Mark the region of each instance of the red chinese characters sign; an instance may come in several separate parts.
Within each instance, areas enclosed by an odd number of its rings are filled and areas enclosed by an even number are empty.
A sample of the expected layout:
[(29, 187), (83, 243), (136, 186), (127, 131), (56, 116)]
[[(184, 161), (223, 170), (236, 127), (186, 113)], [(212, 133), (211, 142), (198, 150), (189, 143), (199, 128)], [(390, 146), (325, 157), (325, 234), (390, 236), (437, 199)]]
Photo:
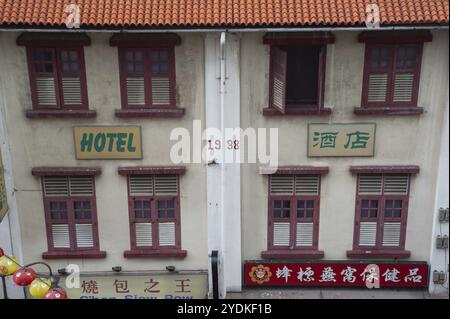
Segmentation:
[(394, 287), (417, 288), (426, 287), (428, 282), (428, 265), (425, 263), (414, 263), (402, 264), (394, 263), (390, 264), (351, 263), (279, 263), (249, 262), (244, 264), (245, 280), (245, 286), (281, 286), (316, 287), (321, 286), (328, 287), (332, 286), (337, 287), (357, 287), (380, 288)]

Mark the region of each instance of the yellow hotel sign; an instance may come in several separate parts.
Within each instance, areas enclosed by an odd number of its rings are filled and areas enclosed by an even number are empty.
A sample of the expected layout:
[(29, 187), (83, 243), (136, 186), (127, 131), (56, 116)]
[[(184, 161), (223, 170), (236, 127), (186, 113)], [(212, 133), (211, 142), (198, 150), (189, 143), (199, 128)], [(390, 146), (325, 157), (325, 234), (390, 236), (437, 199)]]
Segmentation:
[(308, 124), (308, 157), (369, 157), (374, 156), (376, 125), (372, 123), (355, 124)]
[(0, 222), (2, 221), (6, 214), (8, 210), (7, 198), (5, 181), (4, 176), (4, 172), (2, 158), (1, 149), (0, 152)]
[(144, 274), (92, 275), (80, 275), (79, 288), (69, 288), (65, 286), (65, 278), (61, 278), (60, 283), (61, 287), (67, 291), (69, 298), (74, 299), (206, 299), (208, 291), (208, 278), (206, 273), (166, 274)]
[(80, 126), (78, 127), (74, 127), (74, 136), (76, 156), (77, 159), (142, 159), (141, 127), (135, 126)]

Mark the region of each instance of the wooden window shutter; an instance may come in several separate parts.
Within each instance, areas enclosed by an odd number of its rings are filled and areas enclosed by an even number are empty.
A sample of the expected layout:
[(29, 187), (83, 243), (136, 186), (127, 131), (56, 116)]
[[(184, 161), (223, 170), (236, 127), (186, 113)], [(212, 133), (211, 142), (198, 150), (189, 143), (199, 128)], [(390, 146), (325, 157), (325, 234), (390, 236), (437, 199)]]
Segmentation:
[(159, 238), (159, 245), (162, 246), (174, 246), (176, 245), (175, 228), (175, 222), (161, 222), (158, 224)]
[(380, 174), (360, 174), (359, 176), (358, 187), (358, 194), (361, 195), (381, 195), (382, 193), (382, 175)]
[(277, 247), (290, 246), (290, 223), (288, 222), (274, 222), (273, 225), (273, 246)]
[(383, 246), (392, 247), (399, 247), (400, 245), (401, 231), (401, 222), (384, 222), (383, 227), (383, 240), (382, 244)]
[(70, 248), (70, 244), (69, 225), (67, 224), (53, 224), (51, 227), (53, 243), (53, 248)]
[(292, 195), (294, 192), (294, 176), (292, 175), (272, 175), (270, 179), (270, 193), (273, 195)]
[(59, 98), (57, 89), (58, 85), (57, 80), (57, 65), (56, 61), (55, 50), (53, 49), (29, 48), (28, 51), (29, 66), (32, 85), (32, 90), (35, 106), (39, 108), (59, 108)]
[(376, 244), (377, 230), (377, 222), (360, 222), (359, 243), (360, 246), (375, 246)]
[(145, 79), (143, 76), (139, 77), (135, 77), (127, 76), (126, 79), (126, 88), (127, 104), (129, 105), (144, 106), (145, 104)]
[(369, 74), (368, 79), (368, 102), (371, 103), (382, 102), (386, 102), (387, 96), (388, 78), (388, 74)]
[(168, 77), (153, 77), (151, 78), (152, 96), (152, 105), (155, 106), (160, 106), (169, 105), (170, 103), (170, 95), (171, 97), (170, 88), (170, 78)]
[(93, 196), (94, 194), (94, 184), (93, 177), (91, 176), (71, 176), (70, 178), (69, 176), (69, 181), (70, 195), (73, 196)]
[(152, 223), (144, 222), (136, 222), (135, 224), (136, 242), (136, 246), (139, 247), (151, 247), (153, 244), (152, 233)]
[(296, 225), (296, 245), (301, 247), (302, 246), (312, 246), (313, 244), (313, 232), (314, 228), (313, 226), (313, 222), (309, 222), (303, 223), (298, 222)]
[(310, 195), (314, 196), (319, 194), (319, 186), (320, 176), (318, 175), (297, 175), (295, 178), (295, 195)]
[(124, 48), (119, 51), (121, 64), (122, 92), (124, 96), (124, 102), (126, 106), (133, 107), (145, 107), (147, 102), (147, 94), (146, 89), (147, 83), (145, 55), (145, 50), (141, 49), (132, 49)]
[(404, 103), (409, 104), (413, 103), (415, 99), (415, 90), (414, 88), (416, 80), (417, 72), (420, 62), (419, 53), (419, 49), (417, 45), (408, 46), (400, 45), (395, 48), (395, 65), (393, 79), (393, 102), (400, 104)]
[(385, 174), (384, 177), (384, 194), (387, 195), (404, 195), (408, 194), (409, 184), (409, 174)]
[(84, 68), (83, 51), (79, 49), (57, 49), (58, 54), (61, 92), (62, 96), (62, 105), (65, 107), (81, 107), (85, 104), (83, 91), (84, 77)]
[(366, 72), (366, 85), (367, 103), (370, 105), (382, 105), (388, 102), (389, 96), (389, 88), (392, 58), (392, 49), (387, 46), (367, 46), (366, 56), (367, 55), (365, 64)]
[(153, 194), (153, 176), (151, 175), (130, 175), (129, 178), (130, 195), (135, 196), (152, 196)]
[(45, 176), (43, 179), (44, 192), (45, 196), (68, 196), (69, 194), (68, 180), (67, 177), (63, 176)]
[(178, 180), (177, 175), (155, 175), (155, 181), (154, 179), (155, 187), (155, 195), (177, 195), (178, 193)]
[(80, 248), (90, 248), (94, 247), (94, 243), (93, 226), (92, 224), (76, 224), (75, 226), (76, 238), (77, 247)]
[(287, 63), (287, 53), (276, 47), (272, 45), (271, 52), (272, 71), (271, 78), (271, 99), (270, 103), (272, 107), (276, 109), (283, 114), (285, 113), (286, 91), (286, 85)]

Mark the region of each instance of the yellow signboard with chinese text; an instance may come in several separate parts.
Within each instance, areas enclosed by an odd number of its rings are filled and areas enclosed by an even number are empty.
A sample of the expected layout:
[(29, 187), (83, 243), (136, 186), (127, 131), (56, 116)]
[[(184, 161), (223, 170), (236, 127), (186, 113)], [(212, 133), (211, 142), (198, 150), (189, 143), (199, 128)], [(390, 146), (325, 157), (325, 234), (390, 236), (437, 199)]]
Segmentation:
[(353, 124), (308, 124), (308, 157), (369, 157), (374, 156), (375, 143), (376, 125), (373, 123), (357, 123)]
[(5, 181), (4, 176), (4, 171), (2, 158), (1, 149), (0, 152), (0, 223), (6, 215), (6, 214), (8, 210), (7, 197)]
[(74, 136), (76, 156), (77, 159), (142, 159), (141, 127), (136, 126), (87, 126), (83, 127), (74, 127)]
[[(80, 275), (79, 288), (69, 288), (65, 281), (65, 278), (61, 278), (59, 285), (68, 292), (68, 298), (75, 299), (203, 299), (207, 298), (208, 288), (208, 278), (206, 272), (198, 273), (150, 274), (128, 274), (106, 275)], [(74, 282), (68, 277), (68, 284)]]

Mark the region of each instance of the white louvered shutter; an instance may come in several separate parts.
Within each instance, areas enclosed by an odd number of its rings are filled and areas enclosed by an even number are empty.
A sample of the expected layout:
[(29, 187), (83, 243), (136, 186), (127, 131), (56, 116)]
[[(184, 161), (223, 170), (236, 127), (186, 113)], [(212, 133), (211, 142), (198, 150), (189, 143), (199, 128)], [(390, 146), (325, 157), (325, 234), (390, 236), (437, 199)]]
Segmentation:
[(387, 195), (404, 195), (408, 194), (409, 178), (409, 174), (385, 174), (384, 177), (384, 194)]
[(174, 246), (176, 245), (175, 232), (175, 222), (161, 222), (158, 224), (159, 236), (159, 245), (162, 246)]
[(412, 102), (413, 98), (414, 73), (397, 73), (394, 77), (393, 100), (393, 102)]
[(360, 222), (360, 226), (359, 243), (360, 246), (375, 246), (376, 244), (377, 224), (377, 222)]
[(93, 177), (91, 176), (70, 176), (69, 179), (70, 195), (73, 196), (93, 196), (94, 194), (94, 184)]
[(295, 178), (295, 194), (298, 195), (318, 195), (319, 193), (319, 186), (320, 176), (318, 175), (297, 175)]
[(82, 96), (81, 81), (80, 77), (62, 77), (61, 80), (62, 87), (63, 103), (66, 106), (82, 105)]
[(312, 246), (313, 244), (313, 224), (312, 222), (308, 222), (306, 223), (297, 223), (296, 228), (296, 245), (299, 246)]
[(67, 177), (63, 176), (46, 176), (43, 178), (44, 192), (45, 196), (68, 196), (69, 194), (68, 180)]
[(290, 223), (288, 222), (274, 222), (273, 225), (273, 246), (277, 247), (281, 247), (286, 246), (287, 248), (290, 244)]
[(127, 77), (126, 80), (126, 88), (127, 104), (129, 105), (144, 106), (145, 104), (145, 79), (142, 75), (142, 77)]
[(178, 188), (177, 175), (155, 175), (155, 179), (154, 181), (155, 185), (154, 190), (155, 188), (155, 195), (177, 195), (178, 191)]
[(385, 222), (383, 226), (383, 241), (382, 245), (388, 247), (399, 247), (400, 245), (401, 223), (399, 222)]
[(272, 78), (272, 99), (271, 103), (272, 107), (284, 114), (286, 105), (286, 84), (287, 62), (287, 53), (276, 47), (272, 47)]
[(152, 103), (150, 103), (154, 106), (162, 106), (166, 105), (166, 106), (171, 104), (170, 101), (171, 94), (170, 93), (171, 88), (170, 85), (170, 78), (168, 77), (152, 77), (151, 80), (151, 88)]
[(36, 77), (35, 80), (36, 92), (37, 102), (39, 106), (50, 107), (57, 107), (57, 97), (55, 79), (54, 77)]
[(382, 193), (382, 175), (380, 174), (360, 174), (359, 177), (358, 194), (361, 195), (381, 195)]
[(378, 74), (372, 73), (374, 74), (369, 74), (368, 80), (367, 99), (369, 103), (382, 103), (386, 102), (387, 96), (388, 74)]
[(93, 228), (92, 224), (77, 224), (75, 225), (76, 237), (77, 247), (80, 248), (90, 248), (94, 247)]
[(152, 196), (153, 194), (153, 176), (151, 175), (130, 175), (129, 178), (130, 195), (135, 196)]
[(272, 195), (292, 195), (294, 191), (294, 179), (293, 175), (272, 175), (270, 179), (270, 191)]
[(70, 248), (69, 224), (53, 224), (51, 227), (53, 243), (53, 247), (56, 248)]
[(152, 232), (152, 223), (138, 222), (139, 223), (135, 223), (136, 241), (136, 246), (139, 247), (150, 247), (153, 245)]

